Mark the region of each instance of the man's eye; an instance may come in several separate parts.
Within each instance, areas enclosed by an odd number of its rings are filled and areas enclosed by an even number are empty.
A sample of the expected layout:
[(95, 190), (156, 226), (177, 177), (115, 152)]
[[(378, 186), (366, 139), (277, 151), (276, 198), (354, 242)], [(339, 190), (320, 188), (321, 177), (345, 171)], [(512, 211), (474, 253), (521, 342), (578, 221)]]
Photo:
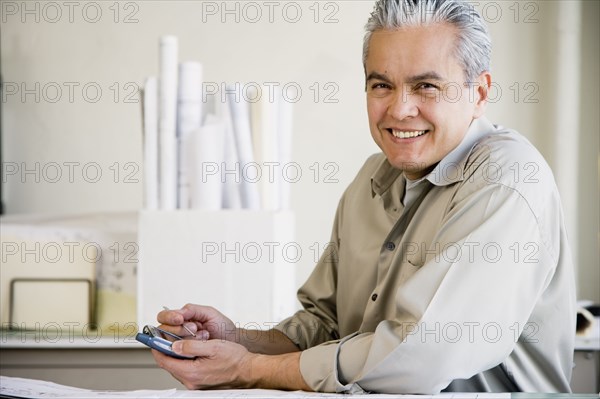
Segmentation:
[(416, 90), (436, 90), (440, 88), (436, 85), (430, 83), (424, 82), (417, 84), (415, 87)]
[(372, 90), (383, 89), (389, 89), (390, 87), (388, 84), (379, 82), (381, 83), (374, 83), (371, 87)]

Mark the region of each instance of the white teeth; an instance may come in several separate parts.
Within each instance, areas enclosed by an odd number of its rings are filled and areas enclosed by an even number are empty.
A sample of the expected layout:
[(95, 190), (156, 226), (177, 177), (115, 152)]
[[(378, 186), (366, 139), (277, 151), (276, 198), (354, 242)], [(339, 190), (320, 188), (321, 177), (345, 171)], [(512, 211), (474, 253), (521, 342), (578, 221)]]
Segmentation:
[(402, 131), (392, 130), (393, 135), (397, 138), (401, 138), (401, 139), (417, 137), (423, 135), (426, 131), (427, 130), (417, 131)]

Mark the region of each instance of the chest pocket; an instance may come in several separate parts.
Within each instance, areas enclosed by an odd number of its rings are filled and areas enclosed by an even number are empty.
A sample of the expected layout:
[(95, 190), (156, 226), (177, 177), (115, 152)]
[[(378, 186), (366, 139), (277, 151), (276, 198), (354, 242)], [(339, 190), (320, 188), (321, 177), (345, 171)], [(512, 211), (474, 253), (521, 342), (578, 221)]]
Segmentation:
[(451, 196), (451, 191), (446, 187), (435, 187), (431, 189), (432, 195), (425, 197), (419, 207), (416, 211), (410, 223), (407, 227), (401, 244), (403, 249), (402, 260), (409, 269), (413, 269), (413, 273), (424, 265), (428, 259), (434, 258), (440, 254), (440, 244), (435, 240), (443, 226), (443, 222), (448, 200)]

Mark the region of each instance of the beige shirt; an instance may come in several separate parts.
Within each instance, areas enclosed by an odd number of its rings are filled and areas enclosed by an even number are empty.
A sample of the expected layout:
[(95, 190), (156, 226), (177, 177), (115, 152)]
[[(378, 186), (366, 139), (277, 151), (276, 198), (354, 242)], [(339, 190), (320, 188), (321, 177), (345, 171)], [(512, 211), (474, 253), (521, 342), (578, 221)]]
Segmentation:
[(410, 204), (405, 208), (405, 180), (401, 172), (390, 165), (382, 153), (370, 157), (340, 200), (331, 237), (332, 244), (324, 253), (308, 280), (299, 290), (298, 297), (304, 309), (276, 326), (303, 350), (300, 365), (303, 378), (315, 390), (332, 392), (435, 393), (442, 391), (568, 391), (572, 365), (575, 325), (575, 291), (573, 271), (558, 192), (550, 169), (542, 157), (524, 137), (513, 131), (493, 126), (486, 118), (474, 120), (462, 143), (445, 157), (425, 179), (411, 188)]

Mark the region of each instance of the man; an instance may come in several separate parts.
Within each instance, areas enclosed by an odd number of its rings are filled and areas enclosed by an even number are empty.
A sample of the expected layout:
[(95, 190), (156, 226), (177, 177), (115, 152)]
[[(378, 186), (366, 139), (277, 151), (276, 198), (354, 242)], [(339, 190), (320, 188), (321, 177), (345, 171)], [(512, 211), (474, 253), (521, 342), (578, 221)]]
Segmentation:
[(368, 23), (364, 46), (367, 104), (371, 135), (383, 152), (369, 158), (340, 200), (331, 238), (337, 247), (334, 256), (324, 255), (298, 294), (304, 309), (272, 330), (259, 332), (236, 329), (233, 322), (213, 308), (187, 304), (182, 310), (160, 312), (157, 319), (175, 332), (186, 335), (182, 325), (198, 332), (199, 339), (176, 342), (173, 346), (178, 353), (197, 356), (196, 360), (177, 360), (153, 351), (158, 363), (191, 389), (253, 387), (341, 392), (434, 393), (441, 391), (569, 391), (575, 326), (574, 279), (558, 195), (551, 171), (541, 156), (519, 133), (492, 125), (484, 116), (491, 76), (489, 72), (490, 40), (481, 18), (468, 4), (458, 0), (379, 0)]

